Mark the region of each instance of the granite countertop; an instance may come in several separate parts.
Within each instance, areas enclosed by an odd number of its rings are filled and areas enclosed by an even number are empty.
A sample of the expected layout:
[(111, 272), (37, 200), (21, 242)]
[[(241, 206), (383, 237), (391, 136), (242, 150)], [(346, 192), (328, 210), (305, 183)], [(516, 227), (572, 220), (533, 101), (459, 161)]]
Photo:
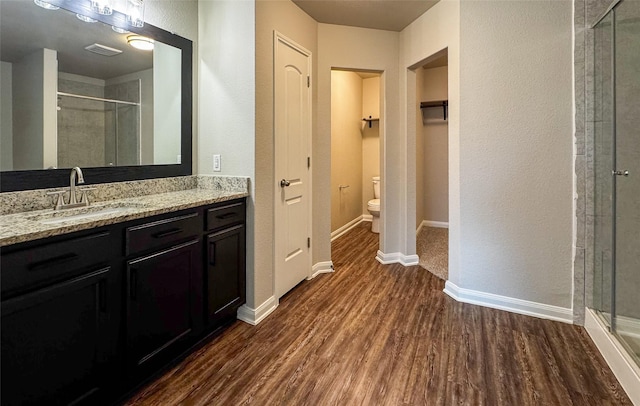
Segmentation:
[[(89, 206), (76, 209), (60, 210), (54, 211), (53, 209), (26, 211), (12, 214), (0, 215), (0, 247), (14, 244), (103, 226), (151, 216), (249, 196), (248, 191), (239, 190), (199, 188), (192, 189), (153, 194), (142, 196), (121, 198), (93, 203)], [(85, 218), (66, 218), (79, 214), (85, 215)], [(49, 224), (42, 221), (57, 221), (53, 224)]]

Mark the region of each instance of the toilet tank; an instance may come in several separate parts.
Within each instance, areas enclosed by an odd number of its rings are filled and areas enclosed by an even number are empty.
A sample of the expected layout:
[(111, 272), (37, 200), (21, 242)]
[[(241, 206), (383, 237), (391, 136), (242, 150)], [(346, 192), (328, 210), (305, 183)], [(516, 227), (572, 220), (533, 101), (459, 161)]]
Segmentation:
[(380, 197), (380, 177), (378, 176), (376, 176), (372, 178), (372, 179), (374, 190), (374, 198), (379, 199)]

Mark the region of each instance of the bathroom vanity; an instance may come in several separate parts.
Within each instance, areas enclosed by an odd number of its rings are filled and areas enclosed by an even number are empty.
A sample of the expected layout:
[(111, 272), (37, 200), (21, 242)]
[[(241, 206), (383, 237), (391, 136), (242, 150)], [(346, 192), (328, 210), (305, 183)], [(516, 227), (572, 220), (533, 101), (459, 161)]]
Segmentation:
[(238, 308), (245, 300), (245, 192), (193, 189), (96, 203), (88, 210), (66, 213), (51, 209), (0, 216), (1, 271), (2, 405), (24, 405), (109, 404), (114, 402), (234, 320)]

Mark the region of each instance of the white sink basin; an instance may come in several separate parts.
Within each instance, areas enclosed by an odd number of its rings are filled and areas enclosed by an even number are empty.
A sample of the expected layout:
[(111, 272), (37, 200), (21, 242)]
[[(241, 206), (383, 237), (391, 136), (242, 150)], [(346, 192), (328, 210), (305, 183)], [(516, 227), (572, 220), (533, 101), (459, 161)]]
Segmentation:
[(93, 218), (134, 211), (147, 206), (138, 204), (115, 203), (113, 204), (90, 206), (66, 210), (59, 210), (36, 215), (29, 217), (30, 220), (37, 221), (43, 224), (52, 225), (68, 222), (91, 219)]

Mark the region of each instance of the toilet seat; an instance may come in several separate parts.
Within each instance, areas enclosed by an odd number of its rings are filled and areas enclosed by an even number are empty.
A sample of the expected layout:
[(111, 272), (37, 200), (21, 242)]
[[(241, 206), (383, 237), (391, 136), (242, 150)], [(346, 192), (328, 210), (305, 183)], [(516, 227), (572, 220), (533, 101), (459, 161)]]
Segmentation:
[(370, 199), (368, 203), (368, 209), (374, 211), (380, 211), (380, 199)]

